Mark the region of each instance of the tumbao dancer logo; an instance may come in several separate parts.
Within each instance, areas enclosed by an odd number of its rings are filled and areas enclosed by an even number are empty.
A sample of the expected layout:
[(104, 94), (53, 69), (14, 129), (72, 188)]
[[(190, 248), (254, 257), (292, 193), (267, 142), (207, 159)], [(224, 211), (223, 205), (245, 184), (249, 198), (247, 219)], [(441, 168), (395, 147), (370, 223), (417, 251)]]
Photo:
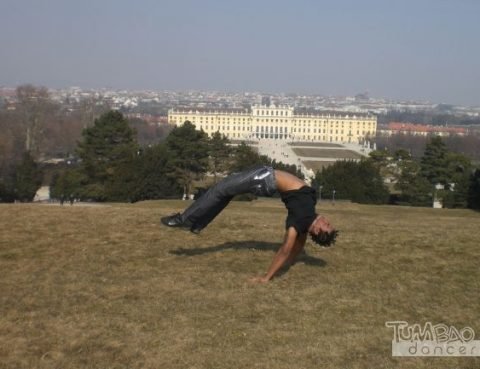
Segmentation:
[(466, 327), (459, 329), (455, 327), (440, 323), (435, 325), (430, 322), (426, 322), (423, 326), (419, 324), (410, 324), (405, 321), (389, 321), (384, 324), (393, 330), (392, 347), (392, 356), (399, 357), (445, 357), (480, 356), (480, 340), (475, 340), (475, 333), (472, 327)]

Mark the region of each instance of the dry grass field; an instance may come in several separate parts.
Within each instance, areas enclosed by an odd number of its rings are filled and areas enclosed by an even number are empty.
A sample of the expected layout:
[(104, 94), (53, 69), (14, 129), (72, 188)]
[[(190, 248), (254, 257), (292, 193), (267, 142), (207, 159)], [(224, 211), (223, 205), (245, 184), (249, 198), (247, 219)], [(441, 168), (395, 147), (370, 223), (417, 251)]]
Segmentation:
[(443, 323), (459, 327), (470, 326), (480, 333), (480, 214), (463, 210), (445, 210), (325, 203), (317, 208), (342, 230), (335, 248), (322, 249), (310, 244), (299, 262), (267, 285), (251, 285), (247, 278), (264, 273), (282, 238), (285, 210), (279, 200), (261, 200), (251, 203), (234, 203), (199, 236), (181, 230), (164, 228), (159, 223), (159, 217), (182, 209), (185, 203), (178, 201), (162, 201), (123, 205), (88, 206), (0, 205), (0, 369), (25, 368), (220, 368), (356, 368), (369, 369), (392, 368), (430, 368), (435, 369), (480, 368), (480, 358), (391, 358), (392, 331), (384, 326), (386, 321), (403, 320), (413, 323)]

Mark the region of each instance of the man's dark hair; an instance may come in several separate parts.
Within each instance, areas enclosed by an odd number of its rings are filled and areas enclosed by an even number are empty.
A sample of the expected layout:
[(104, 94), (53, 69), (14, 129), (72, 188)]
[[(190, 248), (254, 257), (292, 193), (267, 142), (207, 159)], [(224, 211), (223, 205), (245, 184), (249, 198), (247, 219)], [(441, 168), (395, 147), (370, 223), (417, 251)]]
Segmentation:
[(329, 247), (334, 245), (336, 241), (336, 238), (338, 234), (338, 230), (334, 230), (330, 232), (321, 232), (315, 235), (311, 234), (312, 241), (323, 247)]

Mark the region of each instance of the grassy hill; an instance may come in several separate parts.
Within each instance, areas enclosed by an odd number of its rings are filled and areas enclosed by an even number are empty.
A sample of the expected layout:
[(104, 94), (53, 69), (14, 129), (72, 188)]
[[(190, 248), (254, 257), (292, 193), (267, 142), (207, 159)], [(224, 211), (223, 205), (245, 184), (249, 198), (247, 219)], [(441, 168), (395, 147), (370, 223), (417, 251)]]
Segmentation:
[(234, 203), (199, 236), (159, 225), (159, 217), (184, 208), (182, 201), (162, 201), (123, 205), (88, 206), (0, 205), (0, 368), (369, 368), (480, 368), (480, 358), (391, 358), (392, 331), (384, 326), (386, 321), (399, 320), (422, 324), (428, 321), (462, 327), (470, 326), (479, 332), (480, 270), (480, 249), (479, 244), (480, 214), (464, 210), (447, 210), (323, 203), (318, 208), (342, 231), (337, 245), (330, 249), (322, 249), (310, 244), (299, 262), (267, 285), (251, 285), (246, 279), (265, 272), (282, 239), (285, 211), (279, 200), (261, 200), (251, 203)]

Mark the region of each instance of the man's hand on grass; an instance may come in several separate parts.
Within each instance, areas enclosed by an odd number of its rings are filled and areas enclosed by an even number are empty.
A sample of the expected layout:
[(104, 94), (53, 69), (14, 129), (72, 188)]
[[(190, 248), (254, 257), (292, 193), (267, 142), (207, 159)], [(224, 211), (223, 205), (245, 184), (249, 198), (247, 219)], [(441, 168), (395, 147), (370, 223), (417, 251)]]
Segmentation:
[(269, 280), (264, 276), (256, 276), (258, 277), (253, 277), (249, 279), (250, 284), (251, 283), (260, 284), (267, 283)]

